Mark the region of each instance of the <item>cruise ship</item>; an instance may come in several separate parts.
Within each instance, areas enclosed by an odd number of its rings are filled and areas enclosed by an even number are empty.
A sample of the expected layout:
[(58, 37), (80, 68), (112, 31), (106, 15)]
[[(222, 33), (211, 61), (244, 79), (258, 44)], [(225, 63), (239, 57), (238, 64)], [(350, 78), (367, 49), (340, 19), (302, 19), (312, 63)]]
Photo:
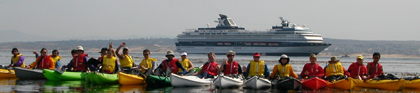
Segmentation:
[(272, 26), (271, 30), (263, 31), (254, 31), (244, 30), (246, 28), (238, 27), (232, 19), (223, 14), (219, 14), (220, 18), (218, 18), (218, 25), (215, 27), (200, 28), (192, 30), (188, 30), (177, 36), (177, 40), (175, 44), (178, 52), (185, 51), (192, 54), (206, 54), (212, 52), (218, 54), (226, 54), (230, 50), (235, 51), (237, 55), (251, 55), (257, 51), (263, 55), (277, 55), (286, 54), (290, 56), (308, 56), (311, 54), (318, 54), (326, 48), (332, 44), (327, 43), (323, 43), (323, 39), (321, 34), (316, 34), (311, 31), (304, 25), (300, 26), (287, 21), (280, 17), (281, 21), (282, 21), (281, 26)]

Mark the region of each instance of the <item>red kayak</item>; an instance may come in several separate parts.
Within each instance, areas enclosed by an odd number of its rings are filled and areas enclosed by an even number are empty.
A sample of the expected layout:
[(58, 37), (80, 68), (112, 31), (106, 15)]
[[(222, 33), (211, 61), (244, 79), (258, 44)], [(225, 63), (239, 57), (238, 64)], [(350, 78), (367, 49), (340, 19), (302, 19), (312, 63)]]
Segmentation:
[(302, 79), (302, 85), (307, 88), (315, 90), (318, 90), (319, 89), (327, 86), (327, 82), (324, 80), (317, 77), (309, 79)]

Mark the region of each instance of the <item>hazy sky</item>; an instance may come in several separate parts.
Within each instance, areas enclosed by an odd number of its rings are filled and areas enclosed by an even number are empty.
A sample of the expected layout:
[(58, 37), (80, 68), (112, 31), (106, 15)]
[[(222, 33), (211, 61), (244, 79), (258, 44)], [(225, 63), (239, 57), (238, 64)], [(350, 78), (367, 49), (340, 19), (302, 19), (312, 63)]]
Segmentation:
[(0, 0), (0, 31), (14, 30), (29, 34), (48, 37), (55, 37), (66, 38), (77, 37), (100, 36), (111, 38), (129, 36), (162, 36), (170, 38), (174, 38), (186, 29), (196, 29), (200, 27), (206, 27), (209, 22), (212, 26), (216, 26), (215, 20), (219, 18), (218, 14), (224, 14), (233, 19), (239, 26), (244, 27), (248, 30), (266, 30), (275, 25), (280, 25), (281, 22), (278, 17), (282, 17), (296, 24), (304, 24), (314, 32), (321, 34), (325, 38), (368, 40), (420, 40), (420, 32), (419, 28), (420, 16), (420, 0), (289, 0), (285, 1), (279, 0), (114, 0), (19, 0)]

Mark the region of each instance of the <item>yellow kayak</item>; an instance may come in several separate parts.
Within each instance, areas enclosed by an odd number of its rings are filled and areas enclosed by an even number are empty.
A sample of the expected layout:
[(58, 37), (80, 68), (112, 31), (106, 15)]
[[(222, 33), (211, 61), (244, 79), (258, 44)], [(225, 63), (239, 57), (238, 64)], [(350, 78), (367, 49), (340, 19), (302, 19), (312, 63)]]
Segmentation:
[(13, 70), (4, 69), (0, 69), (0, 78), (16, 78), (15, 71)]
[(405, 80), (405, 84), (404, 88), (420, 89), (420, 79), (415, 79), (417, 80)]
[(118, 80), (121, 85), (129, 85), (142, 84), (146, 84), (145, 80), (144, 78), (137, 75), (128, 74), (120, 72), (118, 73), (118, 77), (119, 79)]
[(355, 79), (354, 81), (356, 82), (356, 86), (359, 87), (370, 88), (374, 88), (388, 90), (397, 90), (399, 91), (404, 89), (405, 81), (404, 79), (394, 80), (370, 80), (362, 81), (364, 80)]
[(329, 87), (341, 89), (347, 90), (352, 89), (356, 86), (355, 83), (354, 79), (350, 77), (348, 79), (344, 79), (336, 81), (330, 82), (327, 83), (328, 88)]

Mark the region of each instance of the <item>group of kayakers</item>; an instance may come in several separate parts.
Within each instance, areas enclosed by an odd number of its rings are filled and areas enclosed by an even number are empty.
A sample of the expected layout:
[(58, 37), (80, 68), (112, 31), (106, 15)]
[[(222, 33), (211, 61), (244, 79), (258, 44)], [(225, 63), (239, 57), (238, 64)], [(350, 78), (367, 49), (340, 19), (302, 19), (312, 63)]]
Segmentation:
[[(101, 56), (98, 59), (90, 58), (85, 54), (82, 46), (78, 46), (71, 51), (72, 59), (67, 65), (61, 66), (60, 58), (58, 50), (53, 50), (51, 55), (47, 55), (47, 49), (43, 48), (40, 50), (41, 55), (34, 51), (37, 59), (29, 65), (26, 66), (24, 62), (24, 55), (20, 54), (17, 48), (13, 48), (11, 52), (13, 55), (9, 67), (19, 67), (31, 69), (50, 69), (83, 72), (98, 71), (104, 73), (116, 73), (121, 72), (133, 74), (144, 74), (167, 75), (171, 73), (182, 75), (191, 72), (200, 78), (213, 78), (218, 75), (237, 77), (241, 76), (248, 78), (255, 76), (261, 77), (273, 80), (288, 77), (298, 78), (299, 77), (294, 71), (290, 63), (290, 58), (284, 54), (280, 56), (279, 63), (273, 67), (271, 74), (270, 73), (267, 65), (264, 60), (260, 60), (261, 54), (257, 52), (253, 54), (253, 60), (251, 60), (247, 66), (241, 66), (238, 62), (234, 60), (235, 52), (231, 50), (226, 53), (227, 60), (224, 60), (220, 66), (215, 60), (216, 55), (211, 52), (207, 54), (208, 58), (208, 62), (204, 63), (201, 70), (197, 72), (193, 72), (194, 66), (187, 58), (187, 52), (181, 52), (181, 60), (176, 59), (173, 51), (168, 51), (166, 55), (165, 55), (167, 59), (163, 60), (158, 66), (155, 58), (150, 58), (150, 50), (147, 49), (143, 50), (143, 58), (138, 66), (135, 65), (133, 57), (129, 55), (129, 50), (124, 42), (114, 51), (112, 43), (109, 43), (108, 48), (102, 48), (100, 52)], [(323, 68), (317, 63), (317, 57), (315, 54), (311, 54), (309, 58), (310, 63), (305, 64), (300, 75), (301, 78), (308, 78), (317, 77), (332, 81), (349, 77), (361, 79), (369, 79), (376, 78), (383, 74), (383, 69), (380, 63), (378, 63), (380, 58), (380, 53), (375, 52), (372, 57), (374, 62), (369, 62), (366, 67), (363, 63), (364, 56), (361, 55), (357, 56), (356, 62), (350, 65), (347, 70), (342, 65), (340, 61), (337, 57), (331, 57), (331, 61), (328, 61), (328, 65)], [(122, 47), (122, 55), (120, 52)]]

